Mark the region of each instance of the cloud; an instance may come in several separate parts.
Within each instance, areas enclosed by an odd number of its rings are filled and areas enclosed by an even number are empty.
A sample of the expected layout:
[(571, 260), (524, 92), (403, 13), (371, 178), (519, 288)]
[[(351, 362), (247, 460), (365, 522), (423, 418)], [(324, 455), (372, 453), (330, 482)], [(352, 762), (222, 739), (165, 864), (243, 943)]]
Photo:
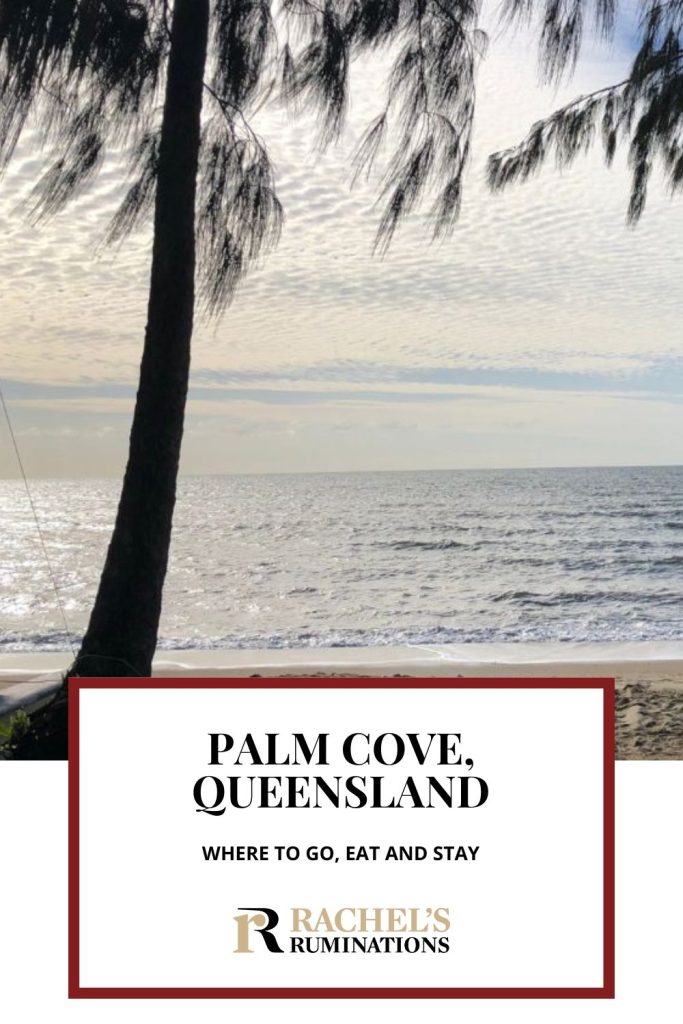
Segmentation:
[[(348, 128), (339, 147), (316, 153), (312, 120), (270, 110), (259, 115), (257, 127), (272, 149), (287, 220), (280, 247), (251, 276), (222, 321), (198, 324), (194, 343), (191, 415), (238, 416), (262, 440), (263, 407), (312, 407), (321, 431), (350, 434), (356, 429), (335, 412), (341, 404), (391, 408), (420, 406), (422, 418), (386, 420), (383, 455), (394, 465), (392, 444), (400, 446), (406, 463), (425, 454), (406, 443), (398, 423), (432, 421), (446, 403), (474, 406), (496, 423), (501, 402), (510, 422), (525, 422), (510, 407), (525, 402), (545, 443), (545, 461), (567, 460), (567, 444), (576, 464), (592, 456), (580, 432), (559, 441), (552, 429), (552, 404), (571, 394), (571, 407), (579, 417), (601, 405), (601, 429), (609, 435), (608, 451), (629, 462), (621, 411), (636, 398), (660, 422), (661, 451), (672, 451), (664, 407), (676, 403), (683, 388), (680, 337), (681, 302), (678, 269), (683, 223), (683, 207), (653, 183), (645, 217), (636, 231), (624, 228), (629, 172), (622, 157), (609, 172), (594, 152), (563, 174), (550, 167), (527, 185), (493, 198), (486, 190), (482, 170), (489, 151), (518, 141), (532, 121), (567, 99), (621, 77), (633, 42), (632, 21), (626, 20), (611, 48), (592, 47), (573, 81), (556, 91), (540, 89), (527, 35), (511, 38), (497, 30), (479, 80), (476, 138), (461, 221), (450, 240), (430, 247), (426, 215), (418, 215), (405, 225), (385, 259), (372, 258), (372, 244), (378, 220), (378, 176), (350, 190), (350, 154), (363, 126), (379, 110), (384, 89), (383, 60), (356, 68)], [(144, 327), (150, 235), (144, 230), (117, 251), (97, 254), (97, 244), (121, 194), (123, 157), (115, 155), (73, 210), (40, 229), (30, 227), (17, 209), (41, 167), (34, 140), (27, 137), (0, 193), (0, 299), (3, 305), (4, 373), (17, 382), (9, 394), (25, 425), (29, 415), (63, 416), (63, 427), (79, 429), (75, 417), (123, 422), (129, 417)], [(452, 450), (435, 436), (435, 458), (452, 465)], [(305, 462), (306, 445), (282, 453), (291, 466)], [(120, 456), (107, 447), (105, 462), (114, 473)], [(268, 452), (249, 451), (257, 466), (268, 464)], [(649, 427), (648, 458), (657, 455)]]

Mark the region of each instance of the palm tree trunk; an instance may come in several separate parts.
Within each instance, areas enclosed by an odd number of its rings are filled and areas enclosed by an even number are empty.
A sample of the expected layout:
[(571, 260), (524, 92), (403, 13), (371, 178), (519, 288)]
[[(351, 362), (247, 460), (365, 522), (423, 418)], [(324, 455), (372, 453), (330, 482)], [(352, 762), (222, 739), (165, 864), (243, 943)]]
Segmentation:
[(200, 121), (209, 24), (209, 0), (174, 0), (155, 202), (154, 233), (147, 325), (128, 458), (116, 521), (91, 618), (73, 671), (82, 676), (149, 675), (157, 640), (163, 588), (167, 567), (189, 375), (194, 303), (195, 236), (195, 200), (200, 138)]
[[(90, 620), (78, 657), (68, 674), (84, 676), (149, 675), (157, 640), (163, 586), (167, 567), (189, 373), (194, 304), (195, 204), (203, 82), (208, 40), (209, 0), (174, 0), (155, 203), (154, 234), (147, 325), (128, 458), (116, 521)], [(30, 727), (11, 753), (14, 758), (61, 760), (67, 757), (68, 706), (65, 682), (53, 701), (31, 716)]]

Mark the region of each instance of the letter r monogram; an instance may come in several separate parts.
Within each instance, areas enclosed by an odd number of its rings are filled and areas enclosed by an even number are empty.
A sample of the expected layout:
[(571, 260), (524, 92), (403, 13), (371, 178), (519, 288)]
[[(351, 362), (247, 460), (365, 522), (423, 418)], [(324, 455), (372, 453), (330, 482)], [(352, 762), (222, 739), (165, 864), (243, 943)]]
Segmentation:
[(279, 915), (272, 908), (256, 907), (244, 907), (236, 909), (253, 912), (253, 914), (246, 913), (235, 916), (233, 920), (237, 923), (237, 946), (234, 952), (239, 953), (249, 953), (253, 952), (250, 946), (250, 933), (251, 925), (260, 934), (269, 952), (278, 953), (283, 952), (271, 931), (278, 925)]

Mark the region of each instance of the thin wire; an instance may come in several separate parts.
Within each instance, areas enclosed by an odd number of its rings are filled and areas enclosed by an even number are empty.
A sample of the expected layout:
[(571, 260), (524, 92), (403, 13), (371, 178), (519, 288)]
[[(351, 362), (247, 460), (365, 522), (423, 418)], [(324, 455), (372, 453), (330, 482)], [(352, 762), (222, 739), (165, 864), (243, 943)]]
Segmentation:
[(23, 463), (5, 399), (2, 386), (2, 382), (0, 379), (0, 399), (19, 467), (22, 475), (29, 503), (31, 508), (42, 549), (54, 590), (57, 602), (64, 624), (66, 635), (72, 654), (76, 657), (76, 652), (71, 639), (71, 633), (53, 569), (48, 553), (47, 548)]

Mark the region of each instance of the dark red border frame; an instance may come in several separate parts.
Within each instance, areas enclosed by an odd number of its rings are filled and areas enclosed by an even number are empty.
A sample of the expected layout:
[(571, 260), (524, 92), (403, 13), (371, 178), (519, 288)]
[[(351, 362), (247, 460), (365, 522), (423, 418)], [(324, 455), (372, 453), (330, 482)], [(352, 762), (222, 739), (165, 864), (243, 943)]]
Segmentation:
[[(103, 679), (71, 678), (69, 682), (69, 875), (68, 998), (203, 999), (356, 999), (481, 999), (507, 999), (512, 998), (555, 999), (614, 998), (615, 967), (614, 750), (614, 679), (584, 678), (543, 679), (449, 678), (299, 678), (254, 677), (248, 678), (174, 679)], [(601, 689), (603, 693), (604, 794), (603, 869), (603, 986), (596, 988), (255, 988), (81, 988), (79, 969), (79, 692), (85, 688), (143, 689), (217, 688), (221, 689), (244, 688), (346, 689), (363, 688), (398, 689), (420, 688), (441, 689)]]

